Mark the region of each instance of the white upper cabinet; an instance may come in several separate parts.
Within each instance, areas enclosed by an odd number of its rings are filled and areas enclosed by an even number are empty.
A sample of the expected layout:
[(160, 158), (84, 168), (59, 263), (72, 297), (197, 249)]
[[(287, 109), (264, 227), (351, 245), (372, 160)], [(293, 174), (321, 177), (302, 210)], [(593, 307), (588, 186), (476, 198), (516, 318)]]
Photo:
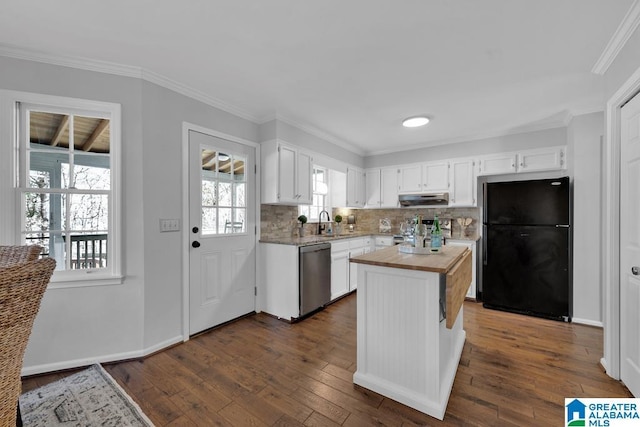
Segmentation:
[(421, 164), (401, 166), (398, 179), (399, 181), (399, 193), (443, 192), (448, 191), (449, 183), (449, 161), (439, 161)]
[(331, 207), (347, 207), (346, 196), (346, 191), (347, 187), (346, 178), (346, 173), (332, 169), (329, 172), (329, 184), (330, 192), (329, 190), (330, 204)]
[(431, 162), (423, 165), (422, 182), (421, 192), (446, 192), (449, 188), (449, 161), (441, 161), (437, 162)]
[(366, 171), (365, 176), (366, 202), (364, 207), (371, 208), (390, 208), (399, 207), (398, 198), (398, 177), (399, 173), (398, 168), (393, 168), (371, 169)]
[(537, 149), (525, 150), (518, 152), (504, 153), (485, 156), (480, 157), (478, 161), (478, 176), (495, 175), (511, 173), (519, 173), (558, 170), (566, 169), (566, 146), (558, 146), (556, 147), (548, 147)]
[(421, 163), (416, 165), (409, 165), (401, 167), (398, 179), (399, 181), (399, 193), (416, 193), (421, 191), (422, 183), (422, 167)]
[(365, 208), (376, 208), (380, 207), (381, 200), (380, 196), (381, 192), (381, 169), (370, 169), (365, 172), (365, 185), (366, 197)]
[(514, 173), (516, 173), (517, 157), (516, 153), (500, 153), (481, 157), (478, 161), (479, 164), (478, 169), (478, 176), (488, 175)]
[(296, 179), (297, 177), (296, 185), (298, 201), (299, 204), (311, 204), (313, 199), (312, 188), (313, 160), (312, 156), (299, 150), (297, 160), (297, 170)]
[(312, 157), (307, 153), (289, 145), (284, 144), (278, 141), (269, 141), (261, 144), (262, 172), (262, 203), (285, 204), (293, 205), (308, 204), (312, 203)]
[(347, 207), (364, 207), (365, 203), (365, 179), (364, 172), (359, 169), (348, 167), (347, 170)]
[(527, 172), (553, 170), (564, 169), (566, 168), (566, 153), (564, 147), (551, 147), (524, 151), (518, 154), (518, 172)]
[(398, 177), (399, 173), (397, 168), (384, 168), (380, 170), (380, 207), (388, 208), (399, 207), (398, 194)]
[(476, 206), (477, 177), (474, 170), (475, 162), (473, 159), (455, 159), (450, 162), (449, 173), (449, 182), (451, 183), (449, 195), (449, 206)]

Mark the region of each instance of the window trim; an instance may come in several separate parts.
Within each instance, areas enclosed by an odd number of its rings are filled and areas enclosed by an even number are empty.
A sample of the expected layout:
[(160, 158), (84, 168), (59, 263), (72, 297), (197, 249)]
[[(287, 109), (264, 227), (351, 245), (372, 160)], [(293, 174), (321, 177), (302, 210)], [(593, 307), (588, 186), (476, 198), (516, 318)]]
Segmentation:
[(327, 194), (323, 194), (324, 199), (324, 203), (323, 210), (327, 210), (330, 209), (330, 195), (329, 168), (322, 166), (318, 164), (313, 164), (312, 167), (311, 180), (312, 178), (312, 204), (306, 205), (298, 205), (298, 215), (303, 214), (308, 216), (308, 220), (312, 222), (318, 222), (320, 218), (316, 217), (312, 217), (310, 213), (311, 211), (311, 206), (317, 206), (313, 204), (315, 195), (320, 194), (315, 191), (316, 185), (316, 169), (323, 171), (325, 178), (324, 182), (327, 186), (328, 190)]
[(50, 288), (62, 288), (120, 284), (123, 282), (121, 232), (122, 216), (121, 131), (121, 105), (114, 103), (7, 90), (0, 90), (0, 141), (11, 142), (0, 144), (0, 158), (4, 159), (0, 174), (0, 199), (12, 201), (0, 208), (0, 234), (0, 244), (21, 244), (22, 240), (20, 224), (22, 220), (20, 203), (22, 191), (19, 187), (21, 168), (24, 167), (23, 150), (20, 139), (19, 118), (19, 103), (46, 108), (59, 108), (77, 111), (79, 113), (108, 115), (111, 122), (110, 165), (112, 181), (111, 190), (109, 229), (110, 244), (112, 255), (108, 267), (104, 269), (63, 271), (56, 270), (51, 279)]

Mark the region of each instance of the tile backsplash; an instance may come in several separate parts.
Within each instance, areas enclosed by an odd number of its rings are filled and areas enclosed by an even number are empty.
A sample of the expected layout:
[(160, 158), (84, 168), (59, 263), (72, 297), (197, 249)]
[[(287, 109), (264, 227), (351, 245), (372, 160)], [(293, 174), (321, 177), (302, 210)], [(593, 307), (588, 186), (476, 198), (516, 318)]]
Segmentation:
[[(346, 230), (347, 215), (355, 215), (355, 229), (360, 232), (369, 233), (379, 233), (379, 219), (388, 218), (391, 223), (391, 234), (399, 233), (400, 223), (421, 214), (426, 219), (432, 219), (436, 214), (442, 218), (452, 218), (452, 234), (453, 238), (459, 237), (462, 229), (455, 219), (460, 218), (471, 218), (472, 222), (465, 231), (467, 236), (474, 236), (478, 234), (479, 208), (465, 208), (432, 207), (428, 208), (404, 208), (382, 209), (365, 209), (335, 208), (332, 212), (332, 219), (337, 213), (344, 217), (343, 226)], [(261, 237), (267, 239), (273, 239), (289, 237), (297, 235), (299, 224), (297, 220), (299, 209), (295, 206), (269, 205), (262, 204), (261, 209)], [(305, 226), (305, 234), (309, 235), (317, 233), (317, 222), (313, 223), (309, 222)]]

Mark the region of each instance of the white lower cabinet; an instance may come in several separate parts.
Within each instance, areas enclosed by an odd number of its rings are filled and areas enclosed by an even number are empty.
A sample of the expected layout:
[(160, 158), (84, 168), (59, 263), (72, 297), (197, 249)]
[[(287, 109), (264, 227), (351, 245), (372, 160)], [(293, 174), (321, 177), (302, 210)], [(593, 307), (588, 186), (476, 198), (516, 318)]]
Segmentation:
[[(350, 240), (349, 245), (350, 258), (358, 256), (364, 254), (365, 248), (365, 238), (358, 238)], [(354, 291), (357, 287), (358, 276), (357, 271), (357, 264), (351, 262), (349, 265), (350, 276), (349, 281), (349, 291)]]
[[(298, 258), (299, 248), (295, 245), (261, 243), (260, 269), (263, 280), (258, 292), (257, 303), (260, 310), (286, 320), (291, 320), (299, 317), (299, 270)], [(350, 263), (350, 258), (371, 251), (372, 240), (370, 236), (353, 238), (341, 239), (331, 241), (331, 301), (341, 297), (357, 288), (357, 265)]]
[(374, 240), (372, 239), (373, 238), (369, 236), (364, 238), (364, 254), (372, 252), (374, 249)]
[(343, 296), (348, 293), (357, 289), (357, 264), (350, 263), (349, 258), (358, 256), (371, 251), (372, 242), (371, 237), (366, 237), (349, 238), (330, 242), (332, 246), (331, 251), (332, 264), (331, 269), (331, 299), (334, 300)]
[(375, 239), (375, 250), (382, 249), (386, 247), (391, 246), (394, 244), (392, 236), (376, 236)]
[(259, 262), (260, 274), (262, 278), (257, 297), (258, 306), (260, 310), (287, 321), (299, 317), (299, 281), (298, 246), (266, 243), (260, 243), (261, 248)]
[(341, 240), (331, 242), (331, 258), (332, 262), (331, 267), (331, 299), (333, 300), (342, 296), (349, 292), (349, 280), (350, 276), (349, 269), (350, 265), (349, 258), (349, 244), (348, 240)]
[(472, 275), (471, 284), (465, 298), (476, 300), (476, 275), (477, 267), (476, 263), (477, 243), (476, 241), (464, 240), (448, 239), (446, 242), (447, 245), (456, 246), (465, 246), (469, 248), (472, 252)]

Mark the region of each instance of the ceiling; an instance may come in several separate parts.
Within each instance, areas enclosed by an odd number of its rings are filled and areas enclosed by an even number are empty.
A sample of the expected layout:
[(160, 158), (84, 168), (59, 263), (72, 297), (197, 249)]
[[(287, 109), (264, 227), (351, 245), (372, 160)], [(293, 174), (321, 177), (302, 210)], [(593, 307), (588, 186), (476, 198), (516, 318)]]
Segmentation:
[[(72, 125), (69, 115), (35, 111), (30, 111), (29, 118), (29, 138), (31, 143), (52, 147), (69, 148), (70, 139), (73, 140), (74, 148), (79, 151), (99, 153), (110, 153), (110, 121), (106, 119), (74, 115)], [(73, 129), (73, 138), (70, 138), (70, 129)]]
[[(562, 125), (569, 116), (602, 110), (605, 104), (603, 76), (591, 72), (634, 0), (364, 0), (188, 0), (179, 2), (172, 0), (56, 0), (4, 0), (0, 17), (0, 41), (4, 46), (69, 57), (103, 61), (137, 67), (174, 82), (257, 124), (278, 118), (364, 155), (442, 144)], [(407, 129), (400, 126), (403, 118), (424, 113), (433, 119), (425, 128)]]

